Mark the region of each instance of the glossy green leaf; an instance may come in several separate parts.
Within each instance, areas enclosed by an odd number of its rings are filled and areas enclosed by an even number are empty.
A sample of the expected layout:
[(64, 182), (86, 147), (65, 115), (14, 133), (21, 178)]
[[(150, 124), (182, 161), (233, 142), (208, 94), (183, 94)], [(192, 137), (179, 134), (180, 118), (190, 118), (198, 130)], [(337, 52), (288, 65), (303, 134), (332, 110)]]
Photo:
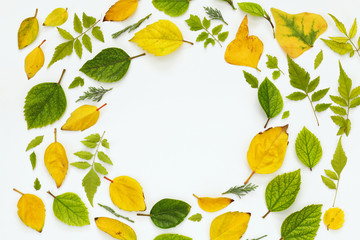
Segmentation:
[(26, 151), (27, 151), (37, 146), (42, 143), (44, 135), (40, 135), (42, 136), (38, 136), (31, 140), (26, 149)]
[(314, 62), (314, 69), (317, 69), (322, 62), (323, 60), (323, 51), (321, 50), (317, 55)]
[(268, 118), (273, 118), (278, 115), (282, 111), (283, 107), (283, 100), (279, 90), (276, 87), (270, 80), (266, 78), (261, 84), (259, 87), (258, 93), (258, 97), (260, 104), (265, 112)]
[(92, 167), (89, 172), (87, 174), (83, 179), (82, 182), (82, 186), (83, 186), (86, 193), (88, 199), (92, 207), (93, 205), (93, 199), (98, 187), (101, 183), (99, 176), (96, 173)]
[(336, 173), (337, 173), (339, 177), (341, 173), (347, 162), (347, 158), (344, 151), (342, 147), (341, 141), (341, 137), (338, 142), (338, 144), (335, 152), (332, 159), (331, 164)]
[(183, 15), (187, 10), (189, 6), (189, 0), (153, 0), (152, 2), (155, 8), (156, 8), (160, 11), (162, 11), (166, 14), (172, 17), (175, 17)]
[(291, 94), (286, 97), (287, 98), (294, 101), (302, 100), (306, 98), (308, 96), (304, 93), (300, 92), (295, 92)]
[(310, 168), (310, 170), (319, 162), (322, 156), (322, 148), (320, 142), (316, 136), (305, 127), (300, 131), (296, 139), (295, 146), (296, 153), (301, 162), (305, 165)]
[(83, 86), (84, 84), (84, 79), (80, 77), (76, 77), (71, 83), (68, 88), (71, 89), (79, 86)]
[(254, 76), (248, 72), (247, 72), (243, 70), (244, 77), (247, 83), (249, 83), (252, 88), (258, 88), (258, 79)]
[(92, 165), (87, 162), (74, 162), (69, 165), (71, 165), (79, 169), (86, 169), (90, 167), (92, 167), (90, 166)]
[(192, 238), (186, 236), (175, 234), (161, 234), (154, 238), (154, 240), (192, 240)]

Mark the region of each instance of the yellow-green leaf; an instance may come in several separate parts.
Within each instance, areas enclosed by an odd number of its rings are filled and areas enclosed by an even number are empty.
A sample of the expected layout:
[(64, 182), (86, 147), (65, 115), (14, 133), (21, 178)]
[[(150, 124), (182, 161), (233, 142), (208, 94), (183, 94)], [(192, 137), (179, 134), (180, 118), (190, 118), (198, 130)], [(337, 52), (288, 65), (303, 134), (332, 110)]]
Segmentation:
[(36, 17), (37, 15), (38, 9), (36, 9), (35, 15), (34, 17), (30, 17), (23, 20), (19, 28), (18, 33), (18, 48), (21, 49), (25, 48), (27, 46), (33, 42), (34, 42), (38, 34), (39, 30), (39, 25), (38, 21)]
[(43, 24), (43, 26), (59, 26), (63, 24), (67, 21), (68, 17), (68, 14), (67, 9), (61, 8), (56, 8), (47, 16)]
[(25, 59), (25, 71), (27, 75), (28, 79), (30, 79), (41, 69), (44, 64), (45, 58), (44, 54), (41, 48), (41, 45), (46, 41), (44, 40), (41, 44), (28, 54)]

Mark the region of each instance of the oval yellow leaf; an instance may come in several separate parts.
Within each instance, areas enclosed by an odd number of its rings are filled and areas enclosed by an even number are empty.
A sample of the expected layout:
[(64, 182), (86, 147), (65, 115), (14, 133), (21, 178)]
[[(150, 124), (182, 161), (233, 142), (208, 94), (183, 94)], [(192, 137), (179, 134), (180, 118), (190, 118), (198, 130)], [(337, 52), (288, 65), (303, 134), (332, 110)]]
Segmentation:
[(239, 240), (245, 232), (248, 226), (248, 223), (250, 219), (251, 213), (235, 212), (228, 212), (215, 218), (212, 222), (210, 228), (210, 240)]
[(68, 17), (68, 14), (67, 9), (63, 8), (56, 8), (47, 16), (43, 24), (43, 26), (59, 26), (63, 24), (67, 21)]
[(46, 41), (44, 40), (41, 44), (28, 54), (25, 59), (25, 71), (27, 75), (28, 79), (30, 79), (41, 69), (44, 64), (45, 58), (44, 54), (41, 48), (41, 45)]
[(30, 17), (23, 20), (19, 28), (18, 33), (18, 47), (19, 49), (23, 49), (34, 41), (35, 41), (39, 31), (39, 25), (38, 21), (36, 17), (37, 15), (38, 9), (36, 9), (35, 15), (34, 17)]
[(224, 197), (215, 198), (205, 197), (198, 197), (194, 194), (193, 194), (198, 200), (199, 207), (205, 211), (210, 212), (215, 212), (220, 210), (226, 207), (234, 201), (233, 199)]
[(136, 240), (137, 238), (136, 234), (133, 229), (129, 226), (115, 219), (104, 217), (97, 217), (99, 218), (95, 218), (95, 222), (98, 228), (103, 231), (107, 233), (113, 237), (117, 239), (124, 240)]
[[(41, 233), (45, 222), (45, 206), (42, 200), (38, 197), (32, 194), (22, 194), (22, 196), (19, 200), (17, 205), (18, 209), (18, 215), (23, 223), (27, 226), (28, 226)], [(14, 190), (18, 192), (18, 191), (14, 189)]]
[(88, 105), (84, 105), (79, 107), (71, 113), (71, 116), (67, 119), (66, 123), (62, 126), (61, 130), (67, 130), (76, 131), (80, 130), (82, 131), (92, 126), (97, 122), (100, 115), (100, 114), (99, 110), (104, 106), (106, 105), (105, 103), (102, 107), (97, 108), (96, 106)]
[(130, 177), (126, 176), (121, 176), (114, 179), (111, 183), (109, 189), (111, 199), (113, 203), (121, 209), (128, 211), (145, 211), (146, 209), (142, 187), (140, 185), (136, 180)]
[(254, 36), (249, 36), (248, 21), (247, 16), (245, 16), (239, 28), (235, 38), (228, 46), (225, 53), (225, 59), (228, 63), (236, 65), (253, 67), (253, 68), (257, 69), (257, 66), (263, 51), (263, 43), (258, 37)]
[(153, 54), (157, 56), (162, 56), (167, 55), (173, 52), (179, 48), (182, 44), (184, 42), (182, 34), (179, 29), (175, 24), (170, 21), (166, 20), (159, 20), (159, 21), (149, 25), (145, 28), (136, 33), (134, 37), (130, 41), (137, 43), (138, 45), (146, 51)]
[(323, 217), (323, 220), (326, 226), (330, 229), (336, 230), (341, 228), (342, 227), (345, 220), (344, 219), (344, 213), (342, 209), (338, 208), (329, 208), (325, 213)]
[(106, 13), (105, 17), (104, 17), (103, 21), (122, 21), (126, 19), (132, 15), (135, 11), (137, 8), (138, 4), (138, 0), (119, 0), (112, 6), (110, 8)]
[(327, 24), (324, 18), (320, 15), (306, 12), (297, 14), (289, 14), (277, 9), (273, 8), (271, 9), (275, 22), (276, 28), (275, 35), (276, 33), (276, 38), (280, 45), (283, 49), (290, 57), (295, 58), (299, 56), (306, 51), (311, 48), (316, 40), (321, 34), (325, 32), (327, 28)]

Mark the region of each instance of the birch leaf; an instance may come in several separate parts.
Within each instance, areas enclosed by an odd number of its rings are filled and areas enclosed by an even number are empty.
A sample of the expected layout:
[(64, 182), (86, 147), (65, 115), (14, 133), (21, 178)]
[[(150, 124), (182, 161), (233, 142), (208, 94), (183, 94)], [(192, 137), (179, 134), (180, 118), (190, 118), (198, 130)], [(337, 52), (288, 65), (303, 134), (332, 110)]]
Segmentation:
[(95, 106), (89, 105), (85, 105), (78, 107), (76, 110), (71, 113), (71, 115), (61, 129), (64, 130), (79, 131), (79, 130), (83, 131), (88, 128), (92, 126), (97, 122), (100, 115), (99, 109), (101, 109)]
[(45, 39), (41, 44), (28, 54), (25, 59), (25, 71), (27, 75), (28, 79), (30, 79), (35, 76), (36, 73), (42, 68), (44, 64), (45, 58), (44, 54), (41, 48), (41, 45), (44, 43)]
[(153, 0), (152, 2), (154, 6), (154, 7), (168, 15), (172, 17), (175, 17), (183, 15), (187, 10), (189, 6), (189, 1), (191, 0)]
[(22, 49), (34, 42), (37, 37), (39, 30), (39, 25), (38, 21), (36, 17), (37, 15), (38, 9), (36, 9), (35, 16), (33, 17), (26, 18), (26, 19), (22, 21), (18, 31), (18, 49)]
[(296, 153), (301, 162), (312, 170), (312, 169), (320, 160), (322, 156), (322, 146), (321, 148), (320, 142), (316, 136), (305, 127), (304, 127), (297, 136), (295, 145)]
[(138, 0), (119, 0), (112, 6), (110, 8), (106, 13), (103, 21), (123, 21), (129, 17), (134, 13), (137, 8), (138, 4)]
[(228, 212), (215, 218), (212, 222), (210, 228), (210, 240), (239, 240), (245, 232), (248, 226), (248, 223), (250, 219), (251, 213), (235, 212)]
[(67, 9), (61, 8), (56, 8), (47, 16), (43, 24), (43, 26), (59, 26), (63, 24), (67, 21), (68, 17), (68, 14)]
[(197, 197), (195, 194), (193, 195), (197, 198), (199, 207), (205, 211), (208, 212), (215, 212), (220, 210), (226, 207), (234, 201), (234, 200), (229, 198), (223, 197), (216, 198), (204, 197)]
[(124, 240), (137, 240), (137, 238), (136, 234), (132, 228), (124, 223), (121, 222), (115, 219), (110, 218), (106, 217), (97, 217), (96, 219), (95, 217), (95, 222), (98, 228), (108, 234), (117, 239)]

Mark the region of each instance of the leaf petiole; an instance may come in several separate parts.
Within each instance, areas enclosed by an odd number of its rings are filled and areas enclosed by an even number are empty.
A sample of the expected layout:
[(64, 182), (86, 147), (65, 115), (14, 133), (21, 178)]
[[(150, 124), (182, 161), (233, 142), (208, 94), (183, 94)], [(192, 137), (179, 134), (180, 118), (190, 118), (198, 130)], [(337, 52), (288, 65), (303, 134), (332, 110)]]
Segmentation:
[(66, 69), (63, 69), (61, 76), (58, 82), (58, 85), (60, 85), (62, 79), (65, 73)]

